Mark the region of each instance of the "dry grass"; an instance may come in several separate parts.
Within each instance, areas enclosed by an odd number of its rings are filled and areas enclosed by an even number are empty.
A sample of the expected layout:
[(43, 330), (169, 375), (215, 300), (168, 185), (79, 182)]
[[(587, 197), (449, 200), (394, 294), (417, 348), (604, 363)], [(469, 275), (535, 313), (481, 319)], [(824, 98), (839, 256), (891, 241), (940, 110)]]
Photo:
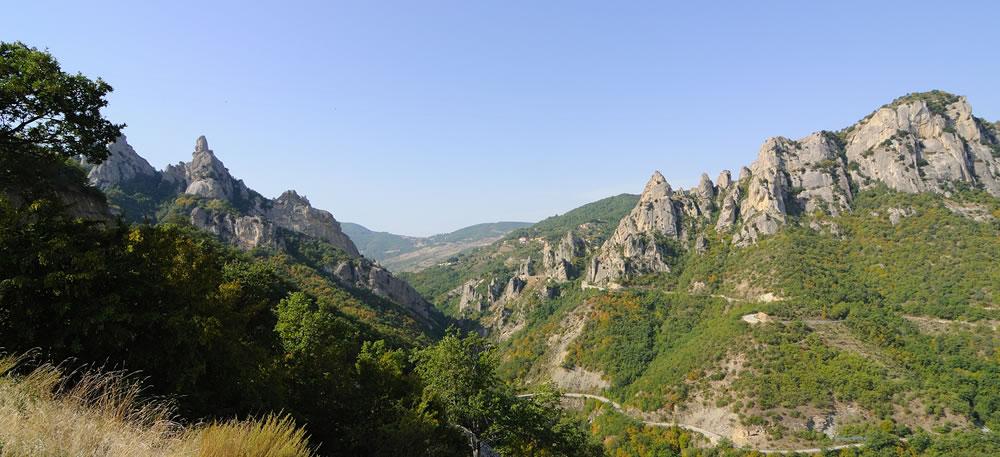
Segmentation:
[(184, 428), (173, 420), (173, 410), (169, 402), (142, 400), (140, 384), (119, 372), (78, 372), (69, 383), (60, 368), (45, 364), (20, 377), (11, 373), (23, 361), (23, 357), (0, 357), (0, 456), (81, 456), (139, 456), (260, 457), (312, 457), (304, 432), (288, 417), (270, 416), (261, 420), (220, 422)]

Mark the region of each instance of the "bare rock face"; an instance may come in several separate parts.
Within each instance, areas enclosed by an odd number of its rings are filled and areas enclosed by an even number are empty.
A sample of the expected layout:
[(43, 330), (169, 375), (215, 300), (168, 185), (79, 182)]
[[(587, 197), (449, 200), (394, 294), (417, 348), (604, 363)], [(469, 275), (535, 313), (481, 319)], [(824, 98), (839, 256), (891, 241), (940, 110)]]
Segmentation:
[(521, 295), (528, 282), (521, 276), (513, 276), (508, 282), (500, 299), (501, 302), (506, 302), (514, 299)]
[(196, 142), (195, 150), (192, 157), (192, 161), (185, 165), (185, 176), (188, 184), (184, 193), (199, 196), (210, 199), (232, 200), (235, 195), (234, 179), (220, 160), (216, 158), (213, 151), (209, 149), (206, 137), (201, 135)]
[(665, 261), (656, 241), (658, 237), (677, 239), (680, 234), (680, 216), (673, 199), (673, 191), (663, 176), (657, 170), (647, 184), (636, 207), (621, 220), (615, 232), (603, 245), (599, 254), (593, 258), (588, 275), (589, 283), (602, 284), (644, 273), (669, 271), (669, 266)]
[(739, 206), (742, 196), (742, 192), (738, 186), (729, 186), (723, 195), (718, 218), (716, 224), (716, 230), (720, 231), (725, 231), (732, 227), (736, 222), (739, 216)]
[(227, 212), (213, 211), (196, 206), (190, 213), (190, 221), (192, 225), (215, 235), (223, 241), (234, 245), (243, 250), (248, 250), (260, 247), (275, 246), (277, 238), (276, 230), (273, 224), (259, 216), (250, 216), (238, 215)]
[(369, 260), (362, 258), (341, 261), (328, 271), (341, 283), (347, 286), (367, 290), (380, 297), (403, 306), (425, 319), (430, 319), (431, 313), (431, 305), (414, 289), (408, 283), (393, 276), (389, 271)]
[(265, 215), (280, 227), (307, 235), (327, 242), (342, 250), (353, 257), (360, 257), (360, 253), (354, 244), (342, 230), (340, 225), (330, 212), (313, 208), (305, 197), (300, 196), (293, 190), (288, 190), (272, 202)]
[(729, 189), (732, 184), (732, 179), (730, 170), (724, 170), (720, 172), (720, 173), (716, 181), (717, 183), (717, 187), (720, 193)]
[(570, 230), (560, 241), (556, 247), (551, 246), (548, 242), (544, 242), (542, 253), (542, 261), (546, 276), (557, 281), (565, 281), (573, 279), (577, 276), (577, 272), (573, 262), (574, 259), (585, 254), (586, 246), (585, 242), (581, 239), (575, 236)]
[(706, 173), (702, 173), (698, 186), (691, 191), (697, 203), (700, 214), (707, 214), (714, 210), (714, 203), (716, 196), (716, 190), (715, 186)]
[[(815, 133), (799, 141), (793, 141), (780, 137), (768, 139), (761, 148), (758, 158), (750, 167), (747, 197), (738, 210), (743, 223), (739, 232), (734, 235), (734, 240), (737, 244), (744, 245), (756, 242), (759, 237), (775, 233), (785, 223), (787, 214), (810, 213), (817, 210), (832, 214), (836, 214), (848, 208), (852, 199), (846, 168), (835, 140), (822, 133)], [(732, 217), (728, 214), (726, 224), (732, 225)]]
[(941, 93), (936, 100), (930, 99), (935, 106), (933, 110), (927, 98), (905, 97), (880, 109), (851, 129), (847, 137), (846, 155), (849, 161), (857, 165), (852, 172), (852, 177), (862, 189), (882, 183), (895, 190), (912, 193), (926, 191), (945, 192), (955, 183), (964, 183), (981, 187), (994, 196), (1000, 196), (1000, 158), (994, 156), (997, 139), (990, 127), (973, 116), (970, 106), (964, 97), (956, 97)]
[(109, 155), (107, 159), (89, 170), (88, 177), (90, 183), (95, 186), (104, 189), (123, 184), (133, 180), (145, 177), (151, 178), (156, 176), (158, 172), (128, 144), (126, 136), (122, 135), (113, 143), (108, 146)]
[(529, 256), (528, 258), (522, 261), (518, 269), (517, 275), (526, 277), (529, 276), (533, 276), (535, 273), (535, 264), (533, 259)]
[(476, 289), (482, 281), (480, 280), (470, 280), (460, 286), (460, 291), (459, 310), (461, 314), (467, 311), (480, 312), (483, 308), (484, 300), (480, 293)]

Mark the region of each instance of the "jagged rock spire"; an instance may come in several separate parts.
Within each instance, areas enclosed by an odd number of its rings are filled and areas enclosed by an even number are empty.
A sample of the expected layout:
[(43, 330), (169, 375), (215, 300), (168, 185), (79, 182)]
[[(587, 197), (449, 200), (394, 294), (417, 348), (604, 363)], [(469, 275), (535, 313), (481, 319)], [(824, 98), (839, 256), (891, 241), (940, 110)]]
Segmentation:
[(673, 191), (670, 185), (662, 174), (657, 169), (653, 174), (647, 183), (641, 195), (640, 200), (643, 201), (651, 201), (657, 199), (661, 199), (672, 195)]
[(716, 183), (720, 191), (727, 189), (732, 183), (732, 179), (730, 170), (722, 170), (717, 178)]
[(673, 192), (669, 184), (660, 172), (656, 171), (647, 183), (638, 203), (629, 214), (622, 219), (613, 235), (602, 246), (601, 253), (593, 258), (588, 275), (588, 281), (598, 284), (611, 282), (637, 274), (662, 271), (669, 271), (669, 267), (664, 260), (656, 243), (657, 238), (664, 237), (677, 239), (680, 233), (679, 226), (679, 212), (673, 199)]
[(203, 152), (207, 152), (211, 153), (208, 144), (207, 139), (203, 134), (197, 138), (195, 148), (195, 153)]
[(188, 184), (185, 193), (212, 199), (232, 200), (238, 187), (236, 181), (230, 174), (228, 170), (208, 147), (206, 136), (199, 136), (196, 143), (191, 162), (185, 165)]
[(706, 214), (714, 208), (714, 200), (716, 196), (716, 190), (715, 186), (712, 182), (707, 173), (702, 173), (699, 183), (693, 192), (698, 200), (699, 207), (703, 214)]
[(114, 186), (119, 186), (127, 182), (140, 177), (154, 177), (158, 172), (128, 144), (126, 136), (121, 134), (113, 143), (108, 145), (109, 154), (107, 159), (91, 169), (88, 174), (88, 178), (92, 185), (102, 188), (108, 188)]

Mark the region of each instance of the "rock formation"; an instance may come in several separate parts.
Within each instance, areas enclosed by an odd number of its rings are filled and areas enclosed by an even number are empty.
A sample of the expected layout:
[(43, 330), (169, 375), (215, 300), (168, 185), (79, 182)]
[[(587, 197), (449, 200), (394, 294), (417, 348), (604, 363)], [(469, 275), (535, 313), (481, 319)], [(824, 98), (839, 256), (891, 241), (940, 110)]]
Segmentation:
[(139, 177), (165, 183), (176, 190), (174, 197), (182, 194), (195, 197), (195, 203), (186, 208), (188, 221), (194, 226), (213, 234), (224, 241), (245, 250), (261, 247), (279, 249), (284, 248), (283, 230), (326, 242), (344, 252), (349, 259), (327, 266), (327, 273), (345, 286), (367, 290), (375, 295), (404, 306), (425, 319), (431, 314), (430, 306), (409, 284), (393, 276), (388, 270), (361, 256), (353, 242), (344, 234), (338, 221), (329, 212), (314, 208), (306, 198), (291, 190), (272, 200), (265, 198), (234, 177), (209, 147), (205, 136), (197, 138), (191, 162), (169, 166), (161, 172), (154, 169), (128, 145), (124, 136), (109, 146), (110, 158), (92, 168), (88, 176), (92, 184), (102, 189), (127, 186)]
[(846, 149), (847, 160), (858, 165), (850, 173), (862, 189), (881, 183), (893, 189), (908, 192), (934, 191), (939, 192), (947, 191), (956, 183), (963, 183), (982, 188), (994, 196), (1000, 196), (1000, 159), (997, 155), (997, 139), (995, 131), (990, 125), (974, 117), (966, 98), (940, 93), (931, 93), (930, 103), (919, 96), (904, 97), (880, 109), (848, 131)]
[(107, 188), (118, 184), (145, 177), (150, 178), (157, 176), (158, 172), (127, 143), (127, 138), (123, 134), (113, 143), (108, 146), (109, 155), (107, 159), (91, 168), (88, 174), (88, 178), (92, 185), (101, 188)]
[(266, 213), (268, 218), (280, 227), (307, 235), (327, 242), (343, 250), (352, 257), (359, 257), (360, 254), (354, 244), (342, 230), (340, 224), (329, 212), (312, 207), (307, 198), (298, 195), (293, 189), (285, 192), (271, 202), (270, 208)]
[(406, 282), (395, 277), (386, 269), (363, 257), (342, 261), (327, 270), (342, 284), (351, 287), (367, 290), (380, 297), (405, 307), (425, 319), (429, 319), (432, 312), (432, 306), (414, 289)]
[(546, 276), (557, 281), (565, 281), (573, 279), (579, 275), (573, 262), (577, 258), (585, 255), (586, 244), (571, 231), (570, 231), (560, 240), (558, 245), (555, 248), (546, 241), (543, 245), (542, 256), (542, 261)]
[[(762, 237), (773, 234), (790, 221), (820, 215), (834, 215), (850, 210), (855, 192), (880, 185), (902, 192), (948, 192), (960, 185), (981, 189), (995, 196), (1000, 196), (1000, 137), (997, 126), (974, 117), (966, 99), (941, 92), (930, 92), (902, 97), (883, 107), (856, 124), (838, 133), (817, 132), (795, 141), (780, 136), (765, 140), (754, 163), (740, 169), (738, 181), (733, 182), (729, 171), (722, 171), (715, 186), (705, 174), (695, 188), (686, 192), (673, 192), (660, 174), (656, 173), (647, 185), (637, 206), (620, 223), (617, 230), (592, 259), (587, 274), (588, 282), (601, 285), (645, 273), (669, 271), (660, 240), (678, 240), (680, 246), (694, 247), (696, 253), (706, 248), (705, 230), (711, 227), (740, 247), (754, 243)], [(826, 225), (813, 222), (808, 225), (819, 229)]]
[(600, 284), (641, 273), (670, 271), (657, 241), (661, 238), (678, 239), (680, 232), (680, 216), (672, 198), (674, 192), (661, 173), (657, 170), (647, 184), (636, 207), (622, 219), (614, 233), (603, 245), (599, 254), (593, 258), (588, 276), (588, 281)]

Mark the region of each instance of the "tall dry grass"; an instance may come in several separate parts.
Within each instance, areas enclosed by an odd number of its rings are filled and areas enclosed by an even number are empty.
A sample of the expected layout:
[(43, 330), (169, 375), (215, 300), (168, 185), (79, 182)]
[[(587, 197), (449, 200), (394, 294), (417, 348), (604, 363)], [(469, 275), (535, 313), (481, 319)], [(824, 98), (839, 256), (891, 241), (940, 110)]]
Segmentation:
[(81, 457), (155, 456), (244, 457), (309, 457), (313, 455), (304, 432), (289, 417), (271, 416), (258, 420), (219, 422), (186, 427), (174, 421), (173, 408), (169, 402), (144, 400), (141, 395), (141, 385), (120, 372), (93, 371), (74, 374), (70, 383), (60, 368), (50, 365), (43, 365), (23, 375), (15, 375), (14, 370), (25, 357), (0, 357), (0, 456)]

